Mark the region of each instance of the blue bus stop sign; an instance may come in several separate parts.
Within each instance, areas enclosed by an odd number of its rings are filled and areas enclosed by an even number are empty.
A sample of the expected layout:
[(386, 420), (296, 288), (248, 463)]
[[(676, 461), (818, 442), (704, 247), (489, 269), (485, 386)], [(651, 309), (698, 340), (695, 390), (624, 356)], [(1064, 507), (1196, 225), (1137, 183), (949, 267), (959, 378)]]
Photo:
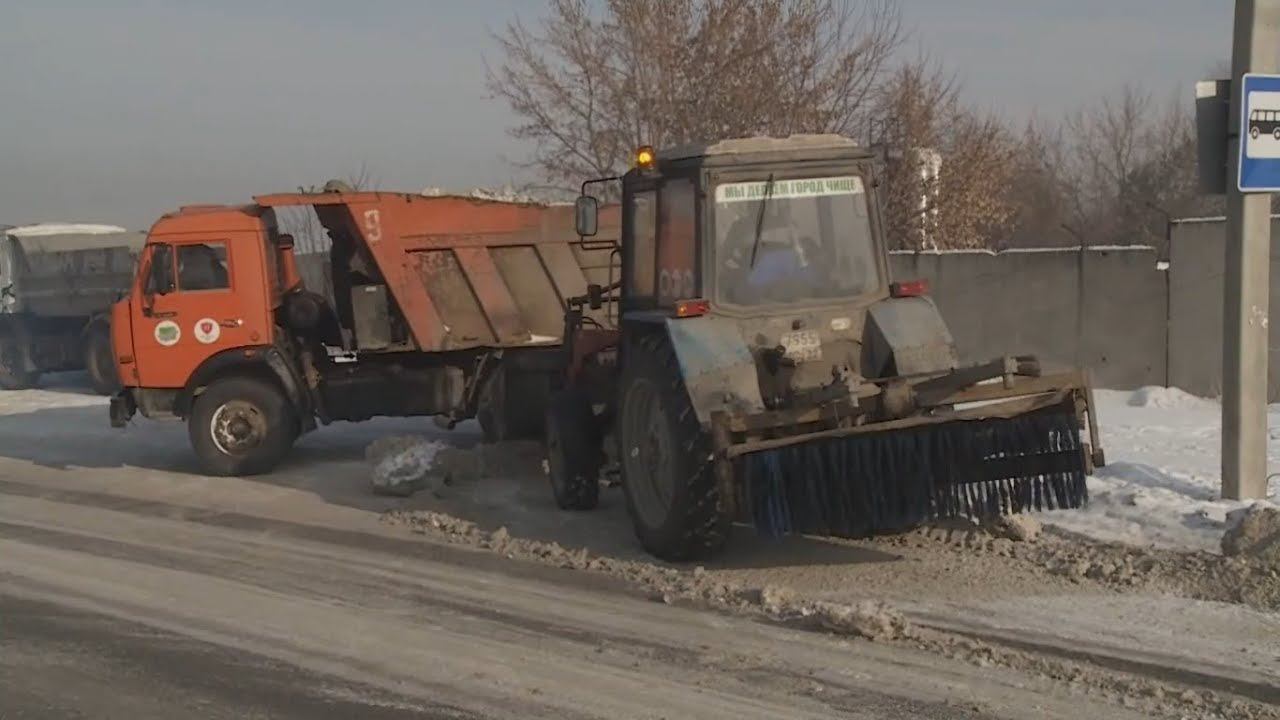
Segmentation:
[(1280, 75), (1244, 74), (1240, 97), (1242, 101), (1240, 135), (1240, 150), (1238, 184), (1239, 190), (1247, 193), (1280, 192)]

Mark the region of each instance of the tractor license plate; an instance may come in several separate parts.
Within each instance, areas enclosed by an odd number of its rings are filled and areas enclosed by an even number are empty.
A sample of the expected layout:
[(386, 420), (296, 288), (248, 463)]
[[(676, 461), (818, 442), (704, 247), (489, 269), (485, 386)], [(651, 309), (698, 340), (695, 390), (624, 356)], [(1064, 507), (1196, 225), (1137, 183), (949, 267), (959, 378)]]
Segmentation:
[(806, 361), (822, 359), (822, 352), (820, 336), (816, 331), (806, 331), (789, 332), (781, 336), (780, 344), (785, 348), (785, 356), (796, 361)]

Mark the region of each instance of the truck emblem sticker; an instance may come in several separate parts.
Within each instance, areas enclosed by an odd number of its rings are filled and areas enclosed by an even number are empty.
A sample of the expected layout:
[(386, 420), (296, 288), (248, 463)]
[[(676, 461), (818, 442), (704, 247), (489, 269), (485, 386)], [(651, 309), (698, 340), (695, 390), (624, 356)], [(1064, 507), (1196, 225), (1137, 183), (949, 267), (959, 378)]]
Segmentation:
[(220, 324), (211, 318), (203, 318), (196, 322), (193, 329), (195, 338), (202, 344), (210, 344), (216, 342), (220, 335)]
[(164, 320), (157, 324), (154, 330), (154, 336), (157, 342), (162, 346), (169, 347), (178, 343), (181, 335), (180, 327), (174, 322), (170, 320)]

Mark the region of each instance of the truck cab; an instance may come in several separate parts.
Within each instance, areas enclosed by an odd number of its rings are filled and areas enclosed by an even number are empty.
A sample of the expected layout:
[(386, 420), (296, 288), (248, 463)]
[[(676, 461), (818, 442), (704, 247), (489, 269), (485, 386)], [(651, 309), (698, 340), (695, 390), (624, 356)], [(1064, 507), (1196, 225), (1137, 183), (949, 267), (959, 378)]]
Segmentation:
[(172, 413), (176, 392), (187, 385), (193, 368), (198, 368), (223, 351), (270, 347), (274, 340), (273, 311), (280, 305), (281, 283), (277, 272), (279, 250), (272, 241), (274, 219), (256, 207), (196, 206), (164, 216), (151, 228), (131, 292), (112, 309), (117, 366), (126, 386), (158, 391), (140, 406), (146, 415)]

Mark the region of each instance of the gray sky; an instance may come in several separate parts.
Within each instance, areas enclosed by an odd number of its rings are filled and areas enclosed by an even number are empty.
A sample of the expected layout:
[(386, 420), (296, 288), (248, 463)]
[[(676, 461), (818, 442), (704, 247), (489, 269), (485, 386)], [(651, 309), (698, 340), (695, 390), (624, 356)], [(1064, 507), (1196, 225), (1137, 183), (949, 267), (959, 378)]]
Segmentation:
[[(486, 98), (483, 57), (493, 49), (488, 35), (517, 13), (532, 19), (543, 9), (539, 0), (62, 0), (0, 0), (0, 223), (64, 220), (114, 222), (145, 229), (157, 215), (184, 203), (243, 202), (255, 193), (286, 190), (358, 171), (362, 164), (382, 189), (500, 185), (518, 175), (510, 160), (522, 157), (522, 148), (504, 134), (512, 119), (504, 105)], [(1221, 0), (900, 0), (914, 31), (911, 50), (923, 49), (959, 76), (968, 100), (1019, 123), (1033, 113), (1049, 118), (1130, 81), (1163, 98), (1180, 91), (1190, 101), (1191, 84), (1228, 56), (1232, 4)]]

